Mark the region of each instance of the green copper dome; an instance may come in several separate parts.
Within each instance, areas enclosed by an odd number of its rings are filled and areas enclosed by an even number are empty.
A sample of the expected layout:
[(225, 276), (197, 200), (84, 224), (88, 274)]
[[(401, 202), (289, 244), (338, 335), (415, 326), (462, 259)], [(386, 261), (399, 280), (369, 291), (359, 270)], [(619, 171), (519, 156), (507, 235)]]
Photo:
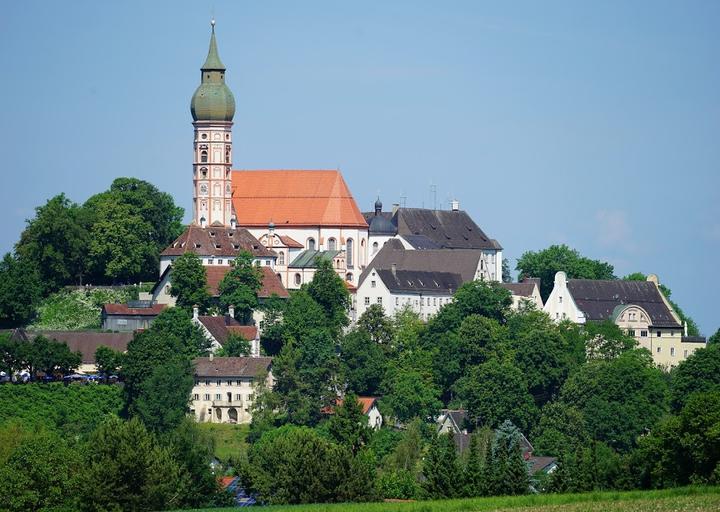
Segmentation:
[(220, 59), (218, 53), (213, 21), (209, 51), (205, 62), (201, 68), (201, 83), (193, 95), (191, 102), (191, 113), (194, 121), (232, 121), (235, 111), (235, 103), (233, 95), (224, 80), (225, 68)]

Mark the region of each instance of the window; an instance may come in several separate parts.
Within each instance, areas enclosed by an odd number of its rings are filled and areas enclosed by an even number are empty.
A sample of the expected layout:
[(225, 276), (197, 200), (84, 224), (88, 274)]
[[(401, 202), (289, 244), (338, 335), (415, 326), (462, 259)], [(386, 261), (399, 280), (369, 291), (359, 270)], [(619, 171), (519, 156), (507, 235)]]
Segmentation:
[(207, 163), (208, 161), (208, 153), (206, 150), (202, 150), (204, 151), (201, 151), (201, 163)]
[(656, 335), (658, 336), (656, 337), (661, 337), (661, 333), (662, 335), (661, 331), (657, 331)]
[(396, 297), (395, 300), (395, 304), (396, 306), (399, 305), (399, 297)]
[(335, 251), (336, 249), (336, 239), (334, 238), (329, 238), (328, 241), (328, 245), (327, 247), (329, 251)]
[(661, 347), (657, 347), (656, 351), (657, 353), (661, 353)]
[(347, 273), (345, 277), (346, 277), (346, 281), (352, 281), (353, 279), (353, 274), (351, 273)]
[(217, 265), (222, 265), (223, 263), (223, 259), (218, 259), (217, 263), (219, 264)]
[(433, 298), (433, 306), (437, 306), (437, 298)]
[(307, 249), (310, 250), (315, 250), (315, 242), (314, 238), (308, 238), (307, 241)]
[(378, 246), (379, 248), (378, 242), (373, 242), (372, 247), (372, 253), (374, 254), (378, 252)]
[(232, 386), (233, 384), (234, 383), (230, 380), (228, 380), (227, 383), (228, 386)]
[(284, 251), (279, 251), (278, 256), (277, 264), (280, 265), (285, 265), (285, 255)]
[(629, 330), (628, 331), (628, 336), (634, 337), (636, 336), (635, 332), (636, 331), (631, 329)]
[(220, 386), (221, 385), (221, 381), (218, 379), (216, 382), (216, 386)]
[(376, 288), (376, 282), (375, 280), (371, 280), (371, 288)]
[(643, 337), (647, 337), (648, 333), (648, 331), (646, 330), (641, 330), (640, 332), (640, 336)]
[(382, 297), (378, 297), (377, 300), (377, 304), (382, 305)]
[(296, 285), (300, 285), (302, 281), (302, 278), (300, 274), (298, 273), (296, 273), (294, 277), (295, 286)]
[(219, 394), (215, 394), (215, 400), (219, 400), (217, 401), (221, 400), (221, 397), (222, 395), (218, 393)]
[(364, 300), (364, 304), (366, 305), (370, 305), (370, 297), (365, 297)]
[(205, 380), (205, 385), (208, 386), (210, 385), (210, 380)]
[(675, 348), (673, 347), (670, 348), (670, 353), (671, 357), (674, 357), (675, 355)]
[(214, 260), (213, 258), (209, 258), (208, 260), (208, 264), (210, 265), (214, 264)]
[(225, 156), (225, 162), (229, 164), (230, 162), (230, 152), (228, 151), (226, 151)]
[(347, 239), (346, 246), (346, 264), (348, 268), (353, 268), (353, 262), (354, 264), (353, 255), (354, 245), (352, 239)]
[(559, 299), (559, 303), (562, 303), (563, 302), (563, 298), (564, 297), (560, 296), (557, 298)]
[(118, 319), (118, 325), (123, 325), (123, 326), (127, 325), (127, 319)]
[(204, 399), (205, 401), (209, 401), (210, 399), (210, 394), (204, 394)]
[(199, 394), (193, 394), (193, 400), (199, 400)]
[(235, 397), (236, 400), (238, 401), (242, 401), (242, 395), (240, 394), (236, 394)]

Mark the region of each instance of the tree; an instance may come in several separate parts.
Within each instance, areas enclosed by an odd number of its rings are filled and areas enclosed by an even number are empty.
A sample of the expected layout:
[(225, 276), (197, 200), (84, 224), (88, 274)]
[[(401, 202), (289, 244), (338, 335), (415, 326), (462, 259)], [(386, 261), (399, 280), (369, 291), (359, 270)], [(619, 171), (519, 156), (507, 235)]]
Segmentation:
[(210, 297), (207, 287), (207, 281), (206, 270), (202, 263), (201, 259), (193, 252), (186, 252), (177, 258), (172, 264), (171, 282), (172, 284), (170, 291), (171, 296), (176, 297), (176, 306), (189, 309), (196, 305), (200, 307), (201, 311), (204, 311), (209, 303)]
[(613, 322), (609, 320), (598, 322), (588, 322), (585, 328), (587, 341), (586, 342), (586, 356), (588, 360), (608, 360), (616, 358), (621, 354), (638, 346), (638, 343), (634, 338), (627, 335)]
[(425, 375), (416, 369), (397, 368), (390, 365), (383, 385), (384, 393), (381, 404), (389, 409), (394, 417), (401, 422), (406, 422), (415, 418), (419, 418), (423, 420), (428, 420), (436, 415), (442, 404), (439, 399), (440, 389), (433, 383), (431, 375)]
[(708, 338), (708, 345), (711, 345), (720, 344), (720, 327), (713, 335)]
[(542, 409), (539, 421), (534, 430), (532, 436), (535, 453), (542, 455), (556, 456), (567, 451), (574, 451), (580, 447), (589, 444), (591, 437), (588, 431), (583, 413), (576, 407), (557, 401), (546, 404)]
[(507, 283), (511, 283), (512, 281), (512, 277), (509, 260), (507, 258), (503, 258), (502, 261), (502, 282)]
[(239, 252), (232, 264), (232, 268), (219, 283), (218, 288), (220, 295), (220, 303), (226, 310), (230, 305), (235, 307), (235, 317), (243, 324), (249, 324), (252, 318), (252, 312), (258, 305), (257, 294), (261, 287), (262, 281), (262, 274), (259, 268), (253, 264), (253, 257), (251, 253), (243, 250)]
[(73, 283), (82, 284), (83, 277), (86, 272), (86, 253), (90, 241), (87, 216), (82, 208), (68, 199), (63, 193), (52, 198), (43, 206), (37, 207), (35, 218), (27, 221), (27, 225), (16, 245), (16, 252), (19, 258), (37, 270), (45, 294), (56, 290), (64, 285)]
[(215, 356), (222, 357), (234, 357), (249, 356), (251, 349), (250, 342), (239, 334), (234, 333), (230, 333), (225, 343), (215, 354)]
[(543, 301), (547, 300), (553, 287), (556, 272), (564, 271), (568, 278), (589, 279), (615, 279), (613, 265), (581, 256), (579, 252), (564, 245), (553, 245), (548, 248), (540, 251), (526, 251), (517, 261), (516, 269), (519, 273), (519, 279), (530, 277), (541, 278), (540, 290)]
[(705, 348), (697, 350), (671, 371), (671, 404), (674, 410), (679, 411), (693, 393), (698, 392), (720, 391), (720, 344), (711, 344)]
[(261, 346), (265, 354), (269, 356), (273, 356), (277, 355), (282, 347), (283, 339), (283, 324), (282, 320), (285, 307), (285, 299), (280, 299), (277, 295), (273, 295), (262, 304), (260, 308), (264, 311), (263, 327), (260, 340)]
[(28, 346), (29, 350), (30, 366), (36, 372), (41, 372), (47, 376), (53, 376), (59, 374), (63, 376), (70, 374), (78, 368), (83, 360), (80, 351), (73, 352), (69, 349), (66, 343), (51, 340), (41, 335), (36, 337)]
[(423, 465), (423, 474), (425, 478), (423, 487), (430, 498), (437, 499), (453, 498), (460, 494), (461, 472), (455, 445), (451, 433), (437, 435), (433, 439)]
[(457, 394), (459, 399), (467, 410), (470, 418), (474, 424), (496, 427), (505, 419), (509, 419), (523, 430), (527, 430), (537, 413), (533, 398), (528, 392), (527, 383), (523, 374), (516, 366), (507, 362), (501, 362), (493, 358), (487, 362), (471, 368), (466, 375), (459, 379), (456, 385)]
[(522, 455), (520, 447), (521, 431), (509, 420), (505, 420), (495, 432), (492, 448), (494, 464), (490, 471), (495, 473), (496, 488), (494, 490), (496, 494), (511, 495), (526, 494), (529, 489), (529, 477), (528, 466)]
[(317, 258), (317, 268), (312, 280), (307, 288), (308, 293), (320, 306), (323, 310), (328, 321), (328, 325), (336, 335), (340, 333), (340, 329), (349, 323), (347, 312), (350, 302), (349, 293), (343, 281), (335, 271), (330, 260), (322, 258)]
[(510, 292), (499, 283), (493, 281), (489, 282), (481, 280), (467, 282), (460, 286), (454, 296), (453, 301), (458, 307), (462, 319), (472, 314), (476, 314), (497, 320), (503, 324), (512, 304), (512, 297)]
[(183, 506), (178, 489), (185, 489), (190, 483), (183, 480), (183, 473), (181, 468), (173, 458), (169, 450), (161, 446), (153, 435), (136, 419), (125, 422), (113, 417), (94, 432), (86, 445), (85, 468), (80, 484), (78, 506), (83, 510), (93, 511), (112, 510), (158, 510), (179, 508)]
[(357, 395), (349, 393), (344, 398), (341, 404), (334, 408), (334, 410), (328, 421), (327, 428), (329, 434), (337, 443), (348, 448), (355, 455), (359, 452), (362, 447), (368, 443), (372, 431), (368, 425), (368, 421), (362, 410), (362, 405), (359, 401)]
[(95, 358), (98, 373), (106, 378), (118, 374), (122, 365), (124, 353), (105, 346), (100, 346), (96, 349)]
[(463, 471), (463, 483), (462, 496), (467, 497), (473, 497), (482, 496), (487, 493), (487, 484), (484, 478), (483, 469), (483, 455), (480, 448), (479, 438), (479, 434), (471, 434), (467, 458)]
[(43, 286), (36, 266), (26, 260), (19, 259), (7, 253), (0, 263), (0, 327), (10, 328), (25, 325), (34, 317), (36, 306), (41, 300)]
[(187, 358), (175, 357), (154, 368), (148, 378), (143, 381), (137, 395), (131, 405), (130, 412), (141, 420), (149, 430), (158, 433), (168, 432), (179, 426), (188, 413), (189, 396), (194, 384), (192, 365)]
[(93, 203), (95, 217), (92, 225), (89, 246), (90, 260), (95, 275), (98, 279), (114, 283), (126, 283), (152, 277), (156, 273), (159, 251), (151, 238), (152, 226), (129, 205), (117, 201), (111, 196), (107, 196)]
[(385, 314), (382, 305), (378, 304), (371, 304), (365, 311), (358, 320), (357, 324), (358, 330), (366, 332), (374, 343), (381, 344), (385, 347), (389, 347), (392, 341), (394, 335), (392, 322)]
[(375, 395), (378, 391), (384, 374), (386, 370), (386, 356), (380, 345), (372, 340), (370, 334), (366, 331), (359, 328), (349, 332), (342, 338), (340, 350), (340, 360), (343, 374), (349, 390), (360, 395)]

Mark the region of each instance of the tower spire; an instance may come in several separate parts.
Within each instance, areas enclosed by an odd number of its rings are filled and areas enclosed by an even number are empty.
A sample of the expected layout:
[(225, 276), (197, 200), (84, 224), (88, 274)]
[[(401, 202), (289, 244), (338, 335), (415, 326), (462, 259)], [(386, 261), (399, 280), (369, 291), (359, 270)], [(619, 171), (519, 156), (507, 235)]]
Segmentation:
[(225, 67), (219, 57), (215, 34), (215, 21), (214, 17), (211, 21), (211, 36), (208, 54), (205, 62), (201, 68), (202, 71), (210, 71), (212, 70), (225, 71)]

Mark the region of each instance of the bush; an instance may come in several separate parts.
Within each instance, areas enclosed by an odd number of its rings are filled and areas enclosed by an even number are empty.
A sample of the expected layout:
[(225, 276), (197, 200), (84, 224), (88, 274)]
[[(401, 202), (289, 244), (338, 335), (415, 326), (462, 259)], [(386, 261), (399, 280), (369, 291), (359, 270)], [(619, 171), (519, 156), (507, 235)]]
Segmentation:
[(40, 330), (74, 330), (97, 329), (101, 328), (101, 309), (103, 304), (116, 302), (123, 303), (137, 298), (137, 289), (133, 287), (125, 287), (116, 289), (103, 288), (71, 290), (62, 290), (52, 294), (42, 301), (37, 310), (36, 321), (28, 328)]

